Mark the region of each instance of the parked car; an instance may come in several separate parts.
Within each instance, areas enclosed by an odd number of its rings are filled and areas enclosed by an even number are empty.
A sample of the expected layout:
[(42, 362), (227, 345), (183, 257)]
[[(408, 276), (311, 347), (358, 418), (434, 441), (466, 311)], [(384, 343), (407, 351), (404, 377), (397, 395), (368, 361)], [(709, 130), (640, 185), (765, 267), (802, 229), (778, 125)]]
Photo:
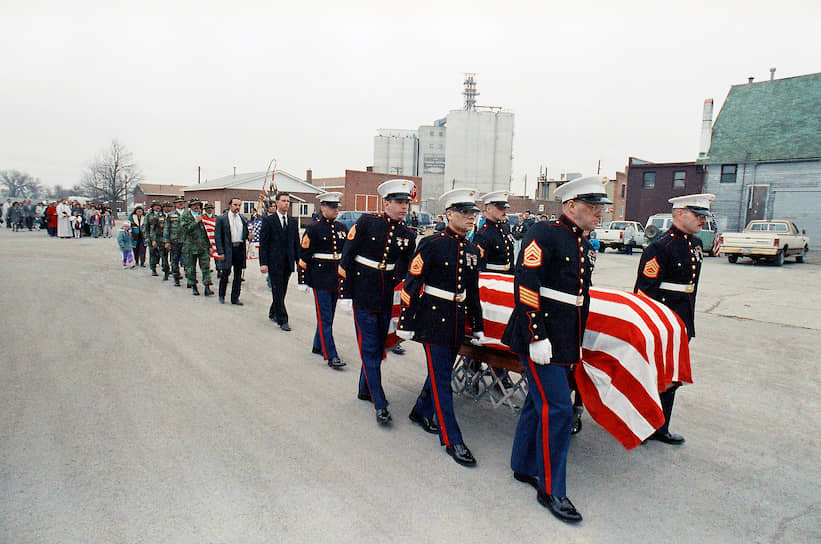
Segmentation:
[(634, 228), (635, 233), (632, 246), (644, 248), (648, 244), (644, 234), (644, 228), (640, 223), (632, 221), (612, 221), (607, 228), (599, 228), (595, 229), (600, 243), (600, 251), (603, 252), (608, 248), (612, 248), (620, 251), (624, 251), (624, 232), (628, 224), (632, 224)]
[[(654, 214), (648, 218), (645, 228), (645, 234), (648, 244), (666, 232), (672, 225), (672, 214)], [(713, 219), (707, 221), (700, 232), (696, 234), (702, 241), (704, 253), (711, 256), (715, 256), (713, 249), (715, 237), (715, 232), (713, 229)]]
[(755, 264), (762, 260), (771, 261), (781, 267), (786, 257), (794, 256), (797, 263), (804, 262), (804, 258), (809, 250), (809, 239), (804, 231), (799, 230), (795, 223), (785, 220), (756, 220), (749, 223), (743, 233), (723, 233), (720, 237), (720, 251), (726, 254), (730, 263), (736, 263), (739, 257), (750, 257)]
[(355, 211), (347, 210), (339, 213), (337, 220), (338, 221), (346, 225), (347, 228), (350, 229), (362, 215), (367, 212), (359, 211)]
[[(424, 212), (418, 212), (417, 215), (418, 221), (418, 225), (416, 228), (418, 234), (422, 235), (426, 235), (433, 234), (435, 225), (433, 221), (433, 217), (430, 213)], [(406, 216), (406, 222), (408, 219)]]

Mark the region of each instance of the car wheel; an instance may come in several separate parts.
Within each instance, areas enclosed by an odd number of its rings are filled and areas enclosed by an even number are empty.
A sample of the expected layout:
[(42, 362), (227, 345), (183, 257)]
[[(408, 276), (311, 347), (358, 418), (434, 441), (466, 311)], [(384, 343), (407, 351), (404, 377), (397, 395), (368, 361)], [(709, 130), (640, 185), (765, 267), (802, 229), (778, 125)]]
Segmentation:
[(809, 247), (805, 246), (799, 255), (796, 256), (796, 263), (802, 263), (804, 262), (804, 258), (807, 252), (808, 252), (808, 248)]
[(733, 264), (737, 263), (738, 259), (738, 255), (729, 255), (727, 256), (729, 264)]
[(777, 254), (776, 253), (775, 262), (776, 266), (782, 266), (784, 263), (784, 252), (783, 250), (779, 250)]

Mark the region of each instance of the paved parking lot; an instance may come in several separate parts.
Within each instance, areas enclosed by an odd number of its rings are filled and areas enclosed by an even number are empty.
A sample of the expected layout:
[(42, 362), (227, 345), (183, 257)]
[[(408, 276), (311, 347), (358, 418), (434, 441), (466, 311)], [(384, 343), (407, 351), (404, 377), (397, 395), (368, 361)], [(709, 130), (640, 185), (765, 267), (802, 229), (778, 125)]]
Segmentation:
[[(821, 542), (821, 476), (818, 460), (821, 409), (818, 360), (821, 347), (821, 266), (812, 252), (808, 263), (775, 266), (730, 265), (725, 258), (706, 259), (697, 306), (697, 338), (691, 343), (695, 383), (679, 391), (671, 428), (688, 439), (677, 448), (654, 442), (628, 452), (586, 416), (583, 431), (572, 440), (568, 472), (568, 494), (586, 518), (580, 526), (563, 525), (536, 502), (534, 490), (513, 480), (508, 464), (516, 417), (486, 404), (457, 398), (456, 408), (463, 435), (480, 463), (474, 470), (458, 466), (445, 454), (436, 437), (424, 433), (405, 418), (426, 376), (421, 345), (409, 343), (406, 357), (389, 356), (383, 368), (385, 387), (395, 422), (391, 429), (377, 428), (371, 406), (356, 399), (358, 360), (351, 316), (337, 316), (336, 339), (348, 369), (336, 373), (309, 351), (314, 329), (313, 299), (290, 288), (287, 300), (294, 332), (282, 333), (267, 320), (269, 296), (256, 264), (250, 264), (244, 285), (244, 307), (224, 306), (152, 277), (144, 270), (122, 270), (114, 240), (55, 240), (38, 233), (13, 233), (1, 228), (0, 361), (0, 543), (211, 542), (476, 542)], [(639, 257), (608, 253), (599, 257), (593, 281), (598, 286), (631, 290)]]

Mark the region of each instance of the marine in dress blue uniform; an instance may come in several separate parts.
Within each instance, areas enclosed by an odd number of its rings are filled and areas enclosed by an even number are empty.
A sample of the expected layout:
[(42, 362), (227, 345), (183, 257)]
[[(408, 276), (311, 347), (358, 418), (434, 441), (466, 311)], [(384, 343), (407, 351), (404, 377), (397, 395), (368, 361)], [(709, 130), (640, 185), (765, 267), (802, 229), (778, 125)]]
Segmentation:
[(330, 368), (339, 369), (345, 366), (338, 356), (333, 335), (333, 322), (339, 293), (338, 282), (338, 266), (347, 235), (347, 227), (336, 220), (342, 192), (327, 192), (317, 196), (320, 201), (320, 214), (317, 220), (306, 227), (300, 243), (298, 266), (298, 290), (305, 292), (313, 290), (317, 319), (317, 326), (313, 342), (312, 352), (323, 356)]
[[(666, 305), (681, 318), (685, 325), (689, 340), (695, 336), (694, 316), (697, 291), (703, 259), (703, 247), (701, 239), (696, 236), (710, 216), (709, 204), (715, 197), (711, 194), (697, 194), (672, 198), (668, 201), (673, 204), (673, 224), (670, 229), (651, 243), (643, 252), (639, 263), (634, 291), (645, 295)], [(680, 384), (674, 383), (659, 395), (666, 422), (649, 439), (675, 445), (681, 444), (685, 441), (683, 437), (668, 431), (676, 392)]]
[[(480, 253), (477, 247), (465, 237), (473, 225), (474, 213), (479, 211), (474, 202), (476, 191), (472, 189), (455, 189), (442, 195), (441, 199), (448, 218), (448, 225), (443, 231), (424, 238), (414, 256), (400, 296), (402, 307), (397, 335), (407, 340), (414, 339), (424, 345), (428, 375), (409, 418), (429, 433), (439, 433), (440, 443), (457, 463), (473, 467), (477, 462), (464, 442), (454, 412), (451, 387), (452, 369), (465, 335), (465, 325), (467, 319), (475, 337), (483, 338), (483, 325), (478, 284)], [(433, 421), (435, 415), (438, 425)]]
[(362, 361), (358, 397), (373, 402), (378, 423), (387, 424), (392, 420), (381, 382), (381, 363), (385, 356), (385, 344), (390, 323), (395, 287), (403, 279), (416, 246), (416, 232), (405, 224), (403, 219), (407, 213), (409, 202), (416, 197), (416, 187), (412, 181), (404, 179), (387, 180), (378, 186), (377, 190), (382, 199), (384, 213), (362, 215), (349, 230), (339, 266), (340, 284), (340, 297), (345, 305), (352, 304), (358, 344)]
[(581, 344), (589, 309), (591, 277), (596, 256), (584, 233), (593, 229), (600, 221), (603, 206), (612, 202), (607, 199), (600, 175), (578, 179), (564, 184), (556, 190), (556, 197), (562, 199), (563, 214), (557, 220), (535, 223), (524, 236), (521, 251), (517, 259), (514, 289), (515, 306), (502, 339), (519, 358), (526, 370), (528, 393), (518, 421), (511, 458), (511, 467), (517, 480), (528, 483), (537, 489), (537, 500), (557, 517), (566, 522), (581, 522), (581, 515), (566, 496), (566, 466), (573, 412), (568, 378), (573, 366), (580, 362)]

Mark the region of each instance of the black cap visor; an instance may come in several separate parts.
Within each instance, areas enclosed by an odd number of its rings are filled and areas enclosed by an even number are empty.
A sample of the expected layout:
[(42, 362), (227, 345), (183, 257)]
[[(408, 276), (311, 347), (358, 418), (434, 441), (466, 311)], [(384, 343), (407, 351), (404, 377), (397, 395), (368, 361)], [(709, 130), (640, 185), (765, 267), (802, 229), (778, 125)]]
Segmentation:
[(499, 208), (503, 209), (510, 208), (510, 206), (508, 202), (503, 201), (500, 201), (496, 202), (492, 202), (488, 203), (491, 204)]
[(692, 206), (687, 206), (687, 210), (688, 209), (697, 215), (708, 217), (711, 215), (709, 208), (700, 207)]
[(462, 213), (473, 212), (475, 213), (480, 211), (478, 207), (476, 207), (475, 203), (471, 202), (466, 202), (462, 203), (457, 203), (451, 204), (448, 208)]
[(325, 206), (333, 208), (338, 208), (340, 204), (339, 202), (320, 202), (321, 206)]
[(607, 198), (606, 194), (598, 193), (588, 193), (586, 194), (581, 194), (576, 196), (573, 200), (578, 200), (593, 204), (613, 204), (613, 202)]
[(411, 200), (410, 197), (409, 193), (392, 193), (383, 198), (387, 200)]

